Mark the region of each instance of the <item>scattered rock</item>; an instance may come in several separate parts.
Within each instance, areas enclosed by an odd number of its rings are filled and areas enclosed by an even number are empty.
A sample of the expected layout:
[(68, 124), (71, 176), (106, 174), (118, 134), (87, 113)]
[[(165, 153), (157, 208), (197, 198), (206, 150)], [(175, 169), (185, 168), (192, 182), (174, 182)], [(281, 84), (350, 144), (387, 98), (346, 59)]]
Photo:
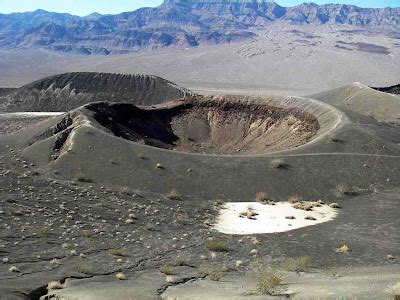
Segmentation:
[(54, 282), (49, 282), (47, 286), (47, 290), (49, 291), (54, 290), (63, 289), (65, 287), (64, 284), (63, 284), (58, 281), (52, 281)]
[(167, 275), (166, 278), (166, 282), (169, 283), (175, 283), (177, 282), (176, 277), (171, 275)]
[(341, 208), (339, 204), (337, 203), (330, 203), (329, 206), (330, 208), (339, 209)]
[(20, 273), (21, 271), (15, 266), (11, 266), (9, 269), (10, 272), (16, 273)]
[(239, 260), (235, 262), (236, 269), (237, 268), (239, 268), (243, 266), (243, 261)]
[(252, 249), (250, 252), (250, 254), (254, 255), (258, 254), (258, 250), (256, 249)]
[(126, 280), (127, 279), (125, 274), (121, 272), (120, 272), (115, 275), (116, 279), (121, 280)]

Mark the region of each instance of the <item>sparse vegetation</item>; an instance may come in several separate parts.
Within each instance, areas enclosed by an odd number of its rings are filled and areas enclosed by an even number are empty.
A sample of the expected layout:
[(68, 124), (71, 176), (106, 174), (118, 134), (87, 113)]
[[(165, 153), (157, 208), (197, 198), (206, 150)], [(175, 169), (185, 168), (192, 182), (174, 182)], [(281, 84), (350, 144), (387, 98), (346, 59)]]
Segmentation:
[(92, 268), (89, 265), (85, 264), (78, 264), (77, 266), (76, 264), (75, 270), (79, 273), (80, 273), (84, 274), (89, 275), (93, 274)]
[(145, 153), (140, 153), (138, 154), (138, 158), (139, 158), (143, 160), (147, 160), (148, 158), (143, 154)]
[(210, 280), (215, 281), (219, 281), (224, 276), (225, 272), (225, 268), (216, 266), (210, 266), (204, 267), (204, 266), (200, 268), (200, 273), (205, 276), (207, 276)]
[(181, 198), (178, 193), (175, 189), (173, 189), (171, 190), (164, 194), (164, 195), (167, 199), (174, 200), (180, 200)]
[(278, 295), (282, 293), (283, 291), (283, 287), (281, 286), (283, 279), (278, 273), (274, 271), (271, 271), (267, 273), (263, 273), (258, 277), (257, 286), (257, 292), (261, 294), (274, 295)]
[(301, 256), (299, 257), (286, 259), (282, 264), (282, 269), (288, 271), (299, 273), (302, 272), (306, 272), (310, 267), (311, 262), (311, 258), (307, 256)]
[(292, 207), (296, 209), (307, 211), (312, 211), (314, 207), (320, 207), (321, 205), (317, 202), (312, 202), (305, 201), (301, 202), (298, 202), (293, 204)]
[(176, 224), (185, 225), (189, 224), (189, 219), (188, 215), (184, 214), (177, 214), (175, 217), (174, 221)]
[(45, 239), (45, 241), (48, 237), (49, 235), (49, 231), (50, 232), (48, 227), (42, 226), (40, 229), (40, 234), (41, 238)]
[(36, 176), (40, 175), (40, 173), (36, 171), (27, 171), (25, 172), (24, 173), (24, 177)]
[(342, 207), (337, 203), (330, 203), (329, 206), (330, 208), (339, 209)]
[(340, 183), (336, 185), (334, 192), (337, 196), (354, 196), (358, 194), (353, 187), (346, 183)]
[(394, 286), (393, 286), (391, 290), (392, 294), (392, 296), (393, 300), (400, 300), (400, 282), (398, 283)]
[(294, 204), (300, 202), (300, 197), (297, 196), (297, 195), (293, 195), (289, 197), (287, 201), (289, 202), (287, 203)]
[(351, 250), (349, 246), (347, 245), (343, 245), (337, 249), (336, 252), (343, 253), (345, 254), (351, 252)]
[(257, 213), (250, 207), (249, 208), (248, 206), (247, 211), (243, 212), (242, 211), (239, 215), (239, 217), (245, 218), (243, 217), (250, 219), (255, 219), (255, 217), (259, 214)]
[(119, 248), (113, 248), (109, 250), (109, 253), (114, 256), (125, 256), (125, 253), (123, 249)]
[(330, 138), (330, 141), (334, 143), (345, 143), (345, 141), (341, 139), (337, 138), (332, 138), (334, 137)]
[(94, 235), (93, 231), (87, 230), (82, 230), (80, 234), (81, 234), (82, 237), (88, 238), (92, 238)]
[(162, 265), (159, 270), (160, 270), (160, 272), (165, 274), (168, 275), (172, 275), (174, 271), (174, 266), (173, 266), (169, 264), (165, 264), (167, 265)]
[(288, 163), (287, 165), (283, 159), (275, 159), (270, 162), (271, 166), (275, 169), (286, 169), (289, 167)]
[(217, 240), (211, 239), (213, 240), (207, 240), (206, 239), (205, 244), (208, 250), (218, 252), (223, 252), (228, 251), (228, 248), (226, 242), (223, 240)]
[(120, 188), (120, 193), (126, 195), (132, 195), (132, 193), (129, 187), (125, 186)]
[(261, 192), (257, 193), (255, 198), (256, 202), (264, 204), (273, 204), (275, 203), (274, 200), (265, 193), (264, 192)]
[(92, 183), (93, 181), (93, 180), (87, 177), (80, 172), (75, 176), (75, 180), (79, 182), (86, 183)]
[(171, 263), (172, 266), (174, 267), (183, 266), (187, 265), (187, 263), (186, 259), (182, 256), (178, 256), (174, 258), (174, 259)]

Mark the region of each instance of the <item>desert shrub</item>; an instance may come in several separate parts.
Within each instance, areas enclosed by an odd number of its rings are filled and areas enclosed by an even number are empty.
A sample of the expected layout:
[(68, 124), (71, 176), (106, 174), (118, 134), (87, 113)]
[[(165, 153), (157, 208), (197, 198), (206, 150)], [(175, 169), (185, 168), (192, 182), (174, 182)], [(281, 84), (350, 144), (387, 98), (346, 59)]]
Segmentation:
[(120, 193), (126, 195), (132, 195), (132, 193), (129, 188), (130, 187), (128, 187), (124, 186), (126, 187), (121, 187), (120, 189)]
[(148, 159), (145, 155), (144, 153), (140, 153), (138, 154), (138, 158), (139, 158), (143, 160), (147, 160)]
[(93, 274), (92, 268), (89, 265), (85, 264), (79, 264), (75, 266), (75, 270), (79, 273), (80, 273), (84, 274), (89, 275)]
[(296, 195), (293, 195), (289, 197), (287, 201), (291, 204), (294, 204), (300, 202), (300, 198)]
[(228, 251), (228, 248), (226, 242), (223, 240), (206, 240), (205, 243), (207, 249), (211, 251), (220, 252)]
[(309, 269), (311, 261), (310, 257), (306, 256), (302, 256), (300, 257), (294, 258), (290, 258), (286, 260), (282, 263), (282, 267), (284, 270), (298, 273), (307, 271)]
[(272, 203), (275, 201), (265, 193), (264, 192), (260, 192), (258, 193), (257, 193), (255, 198), (256, 202), (265, 204)]
[(303, 202), (298, 202), (293, 204), (292, 207), (296, 209), (308, 211), (312, 211), (314, 207), (321, 207), (322, 205), (322, 204), (316, 201), (301, 201)]
[(330, 141), (334, 143), (345, 143), (345, 141), (341, 139), (337, 138), (332, 138), (334, 137), (330, 138)]
[(335, 188), (334, 193), (338, 196), (354, 196), (358, 194), (352, 186), (346, 183), (338, 183)]
[(391, 291), (392, 291), (392, 296), (393, 300), (400, 300), (400, 282), (398, 283), (394, 286), (393, 287)]
[(172, 275), (174, 271), (174, 266), (173, 266), (169, 264), (165, 264), (167, 265), (162, 265), (159, 270), (160, 270), (160, 272), (165, 274), (168, 275)]
[(180, 197), (178, 193), (175, 189), (173, 189), (171, 190), (164, 194), (164, 195), (167, 199), (174, 200), (180, 200)]
[(114, 256), (125, 256), (124, 250), (120, 248), (111, 248), (109, 251), (110, 254)]
[(43, 239), (47, 239), (49, 235), (49, 228), (44, 226), (40, 228), (40, 235)]
[(349, 246), (344, 244), (345, 245), (343, 245), (336, 250), (336, 252), (340, 253), (344, 253), (345, 254), (351, 252), (351, 250)]
[(275, 169), (286, 169), (290, 166), (289, 165), (285, 163), (283, 159), (275, 159), (270, 162), (271, 166)]
[(282, 288), (281, 284), (283, 280), (281, 276), (275, 272), (273, 271), (267, 273), (263, 273), (258, 277), (257, 284), (257, 292), (261, 294), (274, 295), (278, 295), (282, 293)]
[(81, 236), (86, 238), (90, 238), (94, 236), (94, 233), (92, 231), (88, 230), (82, 230), (80, 233)]
[(174, 267), (183, 266), (187, 265), (187, 260), (182, 256), (178, 256), (176, 257), (175, 257), (171, 263), (172, 266)]
[(24, 174), (25, 177), (36, 176), (40, 175), (40, 173), (36, 171), (32, 171), (28, 170), (30, 171), (26, 171)]
[(184, 225), (185, 225), (189, 224), (189, 220), (190, 220), (188, 215), (184, 214), (178, 214), (176, 215), (175, 216), (174, 222), (177, 224)]
[(76, 177), (76, 181), (84, 183), (92, 183), (93, 181), (93, 180), (83, 175), (79, 175)]
[(207, 276), (210, 280), (214, 281), (218, 281), (224, 276), (225, 272), (225, 268), (216, 266), (210, 266), (204, 267), (204, 266), (200, 268), (200, 272), (203, 276)]

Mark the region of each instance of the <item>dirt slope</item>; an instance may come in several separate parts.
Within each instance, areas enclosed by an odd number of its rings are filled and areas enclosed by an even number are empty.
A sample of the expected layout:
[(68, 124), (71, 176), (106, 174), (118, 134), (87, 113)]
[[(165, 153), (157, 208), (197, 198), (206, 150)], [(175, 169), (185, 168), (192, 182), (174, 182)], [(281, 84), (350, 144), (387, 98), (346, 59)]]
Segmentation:
[(400, 97), (376, 90), (360, 83), (353, 83), (339, 88), (316, 94), (310, 96), (311, 98), (320, 100), (347, 110), (352, 111), (375, 118), (379, 121), (393, 123), (397, 124), (400, 123)]

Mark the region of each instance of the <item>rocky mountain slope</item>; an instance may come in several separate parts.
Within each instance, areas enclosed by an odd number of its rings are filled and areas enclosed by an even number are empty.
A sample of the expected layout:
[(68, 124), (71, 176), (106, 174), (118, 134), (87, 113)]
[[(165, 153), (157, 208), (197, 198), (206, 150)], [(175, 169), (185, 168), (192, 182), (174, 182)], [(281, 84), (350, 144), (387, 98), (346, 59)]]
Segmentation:
[(309, 3), (287, 8), (274, 3), (263, 1), (243, 1), (205, 0), (199, 1), (165, 0), (163, 4), (155, 8), (142, 8), (132, 12), (127, 12), (115, 15), (104, 15), (94, 14), (83, 18), (66, 14), (52, 13), (41, 10), (26, 13), (0, 14), (0, 48), (46, 48), (58, 51), (86, 54), (100, 54), (121, 53), (166, 47), (190, 47), (208, 44), (216, 44), (256, 38), (258, 30), (267, 28), (270, 23), (305, 25), (345, 25), (358, 30), (377, 31), (396, 36), (400, 26), (400, 8), (390, 8), (374, 9), (338, 4), (318, 5)]
[(100, 101), (121, 102), (125, 102), (140, 105), (150, 105), (164, 102), (170, 100), (177, 99), (191, 95), (191, 92), (157, 76), (141, 75), (132, 75), (90, 72), (75, 72), (62, 74), (45, 78), (24, 86), (20, 88), (11, 90), (3, 95), (0, 92), (0, 111), (56, 111), (67, 111), (88, 103)]

